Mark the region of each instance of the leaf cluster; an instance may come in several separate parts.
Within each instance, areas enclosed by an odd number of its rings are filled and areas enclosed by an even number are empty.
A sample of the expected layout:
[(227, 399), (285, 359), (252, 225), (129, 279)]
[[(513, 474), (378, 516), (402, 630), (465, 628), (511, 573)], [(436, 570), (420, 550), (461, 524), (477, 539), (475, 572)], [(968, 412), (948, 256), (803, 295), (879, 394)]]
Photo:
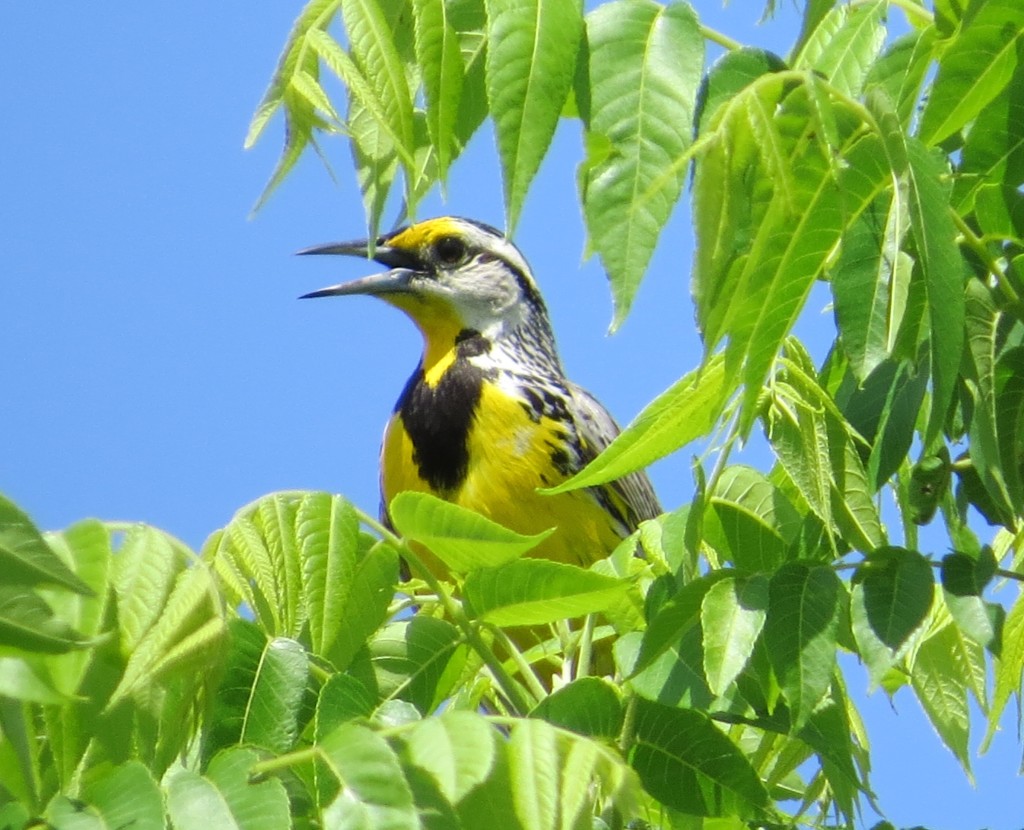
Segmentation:
[[(197, 554), (158, 529), (87, 521), (44, 537), (13, 504), (0, 503), (0, 826), (109, 824), (185, 828), (214, 820), (226, 826), (499, 828), (853, 826), (871, 799), (869, 737), (846, 690), (852, 681), (916, 696), (942, 741), (970, 774), (970, 700), (986, 714), (990, 739), (1024, 671), (1024, 344), (1024, 11), (1017, 0), (806, 2), (799, 35), (784, 58), (708, 30), (687, 3), (612, 0), (585, 13), (580, 3), (540, 0), (312, 0), (297, 20), (249, 136), (255, 141), (277, 110), (285, 114), (285, 144), (271, 189), (322, 135), (348, 138), (372, 233), (399, 178), (407, 213), (446, 173), (487, 116), (496, 130), (510, 232), (560, 119), (581, 127), (580, 202), (591, 244), (606, 266), (621, 321), (672, 209), (686, 192), (694, 219), (693, 299), (705, 349), (701, 363), (653, 401), (602, 455), (560, 490), (598, 486), (704, 438), (691, 501), (647, 524), (590, 570), (528, 558), (538, 541), (426, 496), (402, 493), (392, 504), (393, 531), (328, 493), (274, 493), (246, 507)], [(791, 333), (818, 282), (830, 290), (835, 329), (828, 353), (815, 358)], [(773, 455), (767, 471), (731, 461), (737, 448), (760, 434)], [(451, 570), (446, 582), (419, 565), (424, 548)], [(865, 670), (843, 673), (840, 654), (854, 654)]]

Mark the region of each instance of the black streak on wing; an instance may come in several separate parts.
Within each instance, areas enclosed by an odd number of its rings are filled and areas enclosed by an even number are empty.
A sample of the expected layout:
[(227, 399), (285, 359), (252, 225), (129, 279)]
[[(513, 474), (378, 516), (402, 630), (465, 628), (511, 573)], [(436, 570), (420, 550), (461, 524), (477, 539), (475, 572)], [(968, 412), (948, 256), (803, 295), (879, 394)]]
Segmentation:
[(395, 407), (413, 444), (413, 460), (421, 477), (439, 494), (451, 494), (461, 485), (468, 471), (468, 437), (480, 398), (485, 372), (466, 359), (489, 350), (491, 344), (477, 332), (468, 330), (459, 334), (457, 359), (433, 389), (425, 382), (422, 365), (409, 379)]

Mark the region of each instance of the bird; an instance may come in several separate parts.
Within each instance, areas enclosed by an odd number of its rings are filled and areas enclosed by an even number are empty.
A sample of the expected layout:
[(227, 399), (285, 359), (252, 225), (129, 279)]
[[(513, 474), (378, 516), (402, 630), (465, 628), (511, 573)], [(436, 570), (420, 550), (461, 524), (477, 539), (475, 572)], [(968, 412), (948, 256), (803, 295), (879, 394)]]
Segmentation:
[[(300, 255), (341, 255), (370, 258), (389, 270), (306, 293), (302, 299), (369, 294), (405, 312), (424, 337), (421, 358), (398, 398), (385, 429), (380, 456), (381, 519), (388, 524), (388, 503), (404, 490), (427, 493), (469, 509), (524, 535), (556, 529), (527, 555), (585, 567), (606, 556), (642, 522), (663, 512), (648, 477), (642, 470), (604, 484), (552, 495), (541, 492), (575, 475), (620, 433), (615, 420), (595, 397), (567, 378), (557, 351), (549, 315), (530, 266), (515, 244), (496, 228), (468, 218), (446, 216), (417, 222), (369, 240), (323, 244), (301, 250)], [(448, 575), (442, 563), (426, 551), (422, 560), (437, 577)]]

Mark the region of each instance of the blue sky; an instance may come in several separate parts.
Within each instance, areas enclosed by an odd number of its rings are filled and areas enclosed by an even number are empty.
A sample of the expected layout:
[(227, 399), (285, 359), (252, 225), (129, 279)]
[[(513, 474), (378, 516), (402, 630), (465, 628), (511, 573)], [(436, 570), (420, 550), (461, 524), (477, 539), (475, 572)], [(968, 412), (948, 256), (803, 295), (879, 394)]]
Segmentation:
[[(344, 144), (324, 142), (339, 180), (337, 184), (309, 157), (256, 217), (248, 216), (278, 154), (279, 123), (253, 152), (241, 151), (246, 129), (300, 3), (187, 2), (171, 4), (70, 4), (45, 16), (35, 3), (5, 3), (0, 10), (0, 384), (0, 488), (46, 528), (59, 528), (83, 517), (143, 521), (161, 526), (196, 548), (241, 505), (272, 490), (297, 488), (339, 491), (370, 512), (377, 510), (377, 448), (384, 421), (419, 353), (418, 334), (397, 312), (367, 298), (297, 302), (298, 294), (370, 271), (357, 261), (295, 259), (293, 252), (310, 244), (361, 236), (365, 223)], [(597, 261), (581, 265), (582, 227), (573, 189), (580, 137), (576, 124), (565, 124), (528, 200), (516, 240), (532, 264), (548, 302), (569, 374), (599, 396), (623, 423), (700, 359), (687, 283), (693, 236), (685, 209), (676, 212), (630, 317), (616, 336), (606, 336), (612, 305)], [(880, 692), (865, 698), (866, 674), (854, 665), (848, 680), (864, 714), (874, 750), (873, 783), (889, 818), (898, 826), (1007, 830), (1024, 827), (1024, 783), (1016, 774), (1021, 752), (1010, 718), (987, 756), (974, 762), (978, 786), (972, 789), (906, 689), (897, 695), (894, 710)], [(461, 213), (501, 226), (500, 184), (489, 124), (454, 169), (446, 203), (430, 198), (419, 214)], [(703, 20), (738, 39), (781, 49), (794, 38), (793, 17), (755, 29), (760, 3), (735, 2), (728, 9), (700, 0), (695, 5)], [(689, 452), (657, 464), (651, 475), (666, 508), (680, 505), (690, 494)], [(820, 350), (832, 337), (823, 293), (800, 329)]]

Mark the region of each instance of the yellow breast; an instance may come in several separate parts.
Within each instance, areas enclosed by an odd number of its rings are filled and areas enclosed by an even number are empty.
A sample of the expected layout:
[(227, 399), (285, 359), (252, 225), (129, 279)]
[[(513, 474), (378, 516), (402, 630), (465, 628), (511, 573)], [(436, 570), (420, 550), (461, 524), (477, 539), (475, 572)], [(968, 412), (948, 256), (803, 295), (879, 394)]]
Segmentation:
[[(585, 566), (609, 554), (620, 539), (613, 520), (587, 490), (549, 496), (539, 494), (537, 489), (556, 485), (567, 477), (552, 458), (566, 443), (565, 425), (546, 416), (534, 421), (518, 399), (489, 382), (483, 384), (467, 436), (468, 462), (465, 478), (453, 492), (439, 493), (420, 475), (416, 461), (416, 450), (399, 412), (394, 414), (386, 430), (382, 451), (382, 494), (387, 504), (397, 493), (408, 490), (432, 493), (478, 512), (520, 533), (534, 534), (553, 527), (557, 530), (529, 555)], [(444, 570), (438, 561), (427, 562), (441, 576)]]

